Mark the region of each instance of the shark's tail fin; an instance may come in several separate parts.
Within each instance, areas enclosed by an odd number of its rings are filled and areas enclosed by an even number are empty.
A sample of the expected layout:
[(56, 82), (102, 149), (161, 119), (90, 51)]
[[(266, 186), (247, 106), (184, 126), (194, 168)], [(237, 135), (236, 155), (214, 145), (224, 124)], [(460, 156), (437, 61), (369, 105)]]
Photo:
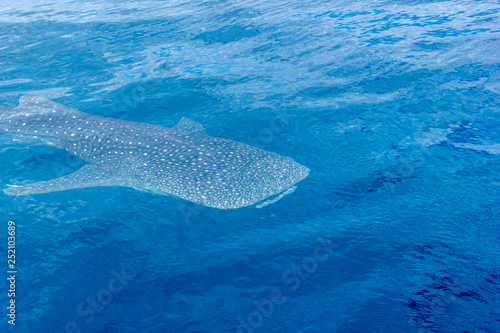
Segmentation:
[(13, 108), (0, 107), (0, 125), (10, 121), (14, 122), (14, 119), (32, 116), (39, 117), (44, 116), (61, 116), (74, 115), (76, 117), (79, 113), (79, 111), (50, 100), (41, 97), (29, 95), (24, 95), (20, 97), (18, 106)]
[(79, 112), (76, 110), (58, 103), (47, 99), (42, 97), (30, 95), (22, 95), (19, 100), (19, 105), (15, 108), (17, 112), (24, 113), (31, 115), (47, 114), (56, 115), (61, 115), (74, 114)]

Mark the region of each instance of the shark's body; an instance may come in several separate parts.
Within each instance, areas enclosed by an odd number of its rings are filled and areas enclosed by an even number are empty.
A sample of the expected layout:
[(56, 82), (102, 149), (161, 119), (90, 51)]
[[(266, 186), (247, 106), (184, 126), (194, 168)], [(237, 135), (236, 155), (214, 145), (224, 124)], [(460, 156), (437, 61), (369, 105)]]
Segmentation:
[(24, 195), (98, 186), (125, 186), (162, 194), (169, 194), (200, 204), (215, 208), (228, 209), (249, 206), (288, 189), (308, 175), (309, 170), (291, 159), (234, 141), (207, 136), (202, 126), (184, 117), (175, 128), (170, 128), (97, 116), (81, 112), (43, 98), (32, 96), (22, 96), (16, 109), (0, 109), (0, 130), (22, 136), (36, 138), (47, 144), (66, 150), (90, 163), (74, 173), (57, 179), (35, 183), (30, 185), (9, 187), (3, 191), (10, 195)]

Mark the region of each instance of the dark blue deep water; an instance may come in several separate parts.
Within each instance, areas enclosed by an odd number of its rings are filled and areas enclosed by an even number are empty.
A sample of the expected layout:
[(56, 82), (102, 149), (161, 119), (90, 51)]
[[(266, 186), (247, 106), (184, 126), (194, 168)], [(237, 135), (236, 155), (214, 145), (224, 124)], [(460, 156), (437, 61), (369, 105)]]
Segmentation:
[[(119, 187), (101, 187), (16, 197), (0, 194), (2, 270), (0, 288), (0, 332), (347, 332), (500, 332), (500, 4), (494, 0), (411, 1), (374, 0), (140, 1), (3, 0), (0, 9), (0, 105), (14, 107), (23, 93), (45, 97), (88, 113), (170, 127), (186, 116), (204, 125), (209, 135), (230, 139), (290, 157), (312, 170), (293, 193), (268, 207), (220, 210), (197, 205), (174, 197), (156, 195)], [(20, 142), (0, 133), (0, 188), (56, 178), (78, 170), (85, 163), (63, 151), (34, 142)], [(16, 221), (16, 326), (8, 325), (7, 221)]]

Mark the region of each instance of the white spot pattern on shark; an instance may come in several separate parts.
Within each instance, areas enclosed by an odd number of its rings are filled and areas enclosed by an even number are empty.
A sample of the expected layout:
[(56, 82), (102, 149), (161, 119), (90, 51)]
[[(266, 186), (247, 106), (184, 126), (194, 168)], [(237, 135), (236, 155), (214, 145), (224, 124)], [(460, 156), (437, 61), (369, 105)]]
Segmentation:
[(206, 206), (223, 209), (230, 209), (249, 206), (286, 190), (308, 176), (309, 169), (286, 157), (230, 140), (208, 136), (201, 124), (185, 118), (172, 128), (103, 117), (84, 113), (43, 98), (27, 95), (20, 98), (18, 107), (0, 110), (0, 130), (27, 137), (35, 137), (45, 143), (65, 150), (90, 163), (75, 172), (57, 179), (21, 186), (11, 186), (3, 191), (9, 195), (28, 195), (99, 186), (125, 186), (161, 194), (169, 194)]

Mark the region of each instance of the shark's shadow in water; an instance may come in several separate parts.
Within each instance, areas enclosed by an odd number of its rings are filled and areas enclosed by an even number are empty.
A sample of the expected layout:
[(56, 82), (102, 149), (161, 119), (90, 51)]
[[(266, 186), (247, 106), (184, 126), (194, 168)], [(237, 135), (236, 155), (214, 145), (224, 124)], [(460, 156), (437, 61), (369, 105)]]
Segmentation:
[(172, 129), (149, 124), (133, 122), (87, 114), (40, 97), (26, 95), (20, 98), (18, 107), (0, 109), (0, 131), (9, 132), (19, 137), (35, 138), (45, 143), (65, 150), (88, 162), (82, 169), (63, 177), (22, 186), (11, 186), (3, 191), (9, 195), (25, 195), (99, 186), (124, 186), (157, 193), (173, 195), (206, 206), (223, 209), (239, 208), (252, 205), (284, 191), (308, 176), (309, 169), (283, 156), (230, 140), (208, 136), (200, 123), (184, 118)]

